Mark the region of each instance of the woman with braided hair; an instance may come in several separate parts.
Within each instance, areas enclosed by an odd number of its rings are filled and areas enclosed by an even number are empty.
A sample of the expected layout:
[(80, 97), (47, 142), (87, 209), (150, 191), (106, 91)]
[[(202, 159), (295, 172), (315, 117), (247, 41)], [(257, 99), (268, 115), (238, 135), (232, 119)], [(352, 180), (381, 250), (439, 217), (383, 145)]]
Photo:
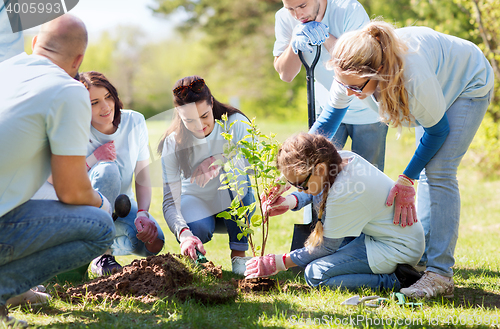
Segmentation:
[[(305, 267), (305, 278), (307, 283), (312, 286), (344, 287), (350, 289), (356, 289), (363, 286), (374, 289), (398, 289), (409, 286), (419, 279), (420, 275), (412, 266), (416, 265), (424, 250), (424, 237), (422, 225), (418, 222), (407, 228), (393, 225), (394, 206), (386, 207), (383, 201), (395, 182), (371, 164), (355, 153), (347, 151), (337, 152), (334, 146), (325, 136), (303, 133), (286, 139), (278, 152), (277, 165), (289, 183), (304, 192), (300, 193), (295, 192), (283, 198), (283, 203), (292, 204), (291, 210), (299, 210), (311, 200), (307, 196), (323, 195), (318, 214), (320, 220), (306, 242), (305, 247), (286, 254), (256, 257), (246, 262), (246, 278), (269, 276), (293, 266)], [(269, 215), (274, 216), (284, 212), (271, 206)]]

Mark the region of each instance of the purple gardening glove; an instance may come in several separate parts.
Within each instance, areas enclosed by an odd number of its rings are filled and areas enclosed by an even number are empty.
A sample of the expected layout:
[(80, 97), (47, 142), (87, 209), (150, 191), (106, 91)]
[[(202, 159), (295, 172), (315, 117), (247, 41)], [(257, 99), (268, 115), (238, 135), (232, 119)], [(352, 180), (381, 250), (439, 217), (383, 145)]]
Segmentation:
[(191, 177), (190, 183), (196, 182), (197, 186), (203, 187), (212, 179), (218, 176), (219, 172), (220, 172), (221, 166), (217, 165), (212, 165), (217, 159), (211, 155), (210, 157), (201, 162), (198, 166), (194, 171)]
[(137, 216), (134, 221), (137, 231), (137, 238), (143, 242), (152, 244), (157, 237), (158, 233), (157, 228), (154, 222), (150, 219), (147, 211), (141, 211), (137, 213)]
[(246, 270), (244, 273), (246, 279), (252, 278), (265, 277), (271, 276), (276, 274), (281, 271), (285, 271), (287, 270), (283, 260), (283, 254), (276, 255), (274, 254), (267, 254), (269, 255), (258, 257), (254, 257), (246, 262)]
[(415, 205), (415, 191), (413, 185), (413, 181), (405, 175), (400, 175), (394, 187), (392, 188), (386, 201), (386, 206), (392, 206), (395, 199), (394, 210), (394, 224), (399, 226), (401, 218), (401, 226), (403, 227), (410, 226), (417, 222), (417, 217)]

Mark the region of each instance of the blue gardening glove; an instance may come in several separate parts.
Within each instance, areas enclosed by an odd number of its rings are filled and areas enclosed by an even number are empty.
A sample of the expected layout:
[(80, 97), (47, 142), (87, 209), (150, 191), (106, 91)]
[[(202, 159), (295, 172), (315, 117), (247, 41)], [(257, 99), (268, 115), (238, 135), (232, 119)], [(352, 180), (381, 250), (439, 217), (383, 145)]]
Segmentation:
[(294, 34), (290, 43), (291, 46), (294, 53), (297, 54), (299, 50), (303, 52), (307, 51), (310, 53), (314, 52), (312, 47), (309, 43), (309, 39), (306, 35), (300, 34), (296, 35)]
[(328, 26), (321, 22), (314, 21), (310, 21), (302, 24), (298, 24), (293, 31), (293, 35), (304, 35), (308, 38), (311, 45), (320, 45), (324, 43), (329, 36)]

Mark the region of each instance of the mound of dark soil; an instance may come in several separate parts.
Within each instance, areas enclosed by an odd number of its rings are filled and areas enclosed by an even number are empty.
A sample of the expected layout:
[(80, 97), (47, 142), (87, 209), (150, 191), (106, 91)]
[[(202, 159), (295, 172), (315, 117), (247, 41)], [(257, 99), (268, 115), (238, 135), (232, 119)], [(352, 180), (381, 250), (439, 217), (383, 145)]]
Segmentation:
[[(224, 303), (230, 301), (234, 301), (237, 296), (237, 290), (229, 284), (216, 284), (206, 287), (191, 286), (196, 276), (194, 272), (190, 270), (175, 256), (168, 253), (164, 255), (150, 256), (145, 259), (135, 260), (128, 266), (124, 266), (122, 270), (111, 275), (101, 277), (75, 287), (70, 287), (65, 290), (61, 288), (56, 289), (61, 299), (79, 302), (86, 298), (93, 300), (120, 300), (124, 298), (132, 298), (146, 303), (155, 301), (159, 298), (174, 296), (181, 301), (191, 298), (198, 300), (203, 303), (210, 304)], [(218, 278), (222, 277), (222, 266), (215, 266), (212, 262), (201, 264), (206, 268), (202, 271), (202, 275), (213, 275)]]

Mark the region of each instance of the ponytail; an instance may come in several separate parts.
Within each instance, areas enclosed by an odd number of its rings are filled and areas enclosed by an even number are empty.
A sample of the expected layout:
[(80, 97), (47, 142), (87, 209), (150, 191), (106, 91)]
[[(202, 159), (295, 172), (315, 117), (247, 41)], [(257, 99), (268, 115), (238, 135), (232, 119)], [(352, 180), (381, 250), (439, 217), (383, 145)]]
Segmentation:
[(385, 22), (375, 20), (366, 25), (363, 29), (346, 33), (337, 40), (331, 59), (326, 65), (341, 74), (354, 74), (366, 78), (379, 81), (380, 95), (380, 104), (379, 111), (382, 121), (391, 122), (394, 127), (399, 127), (403, 124), (411, 125), (415, 119), (410, 113), (407, 91), (405, 87), (404, 67), (405, 63), (404, 56), (408, 48), (398, 37), (393, 26)]

